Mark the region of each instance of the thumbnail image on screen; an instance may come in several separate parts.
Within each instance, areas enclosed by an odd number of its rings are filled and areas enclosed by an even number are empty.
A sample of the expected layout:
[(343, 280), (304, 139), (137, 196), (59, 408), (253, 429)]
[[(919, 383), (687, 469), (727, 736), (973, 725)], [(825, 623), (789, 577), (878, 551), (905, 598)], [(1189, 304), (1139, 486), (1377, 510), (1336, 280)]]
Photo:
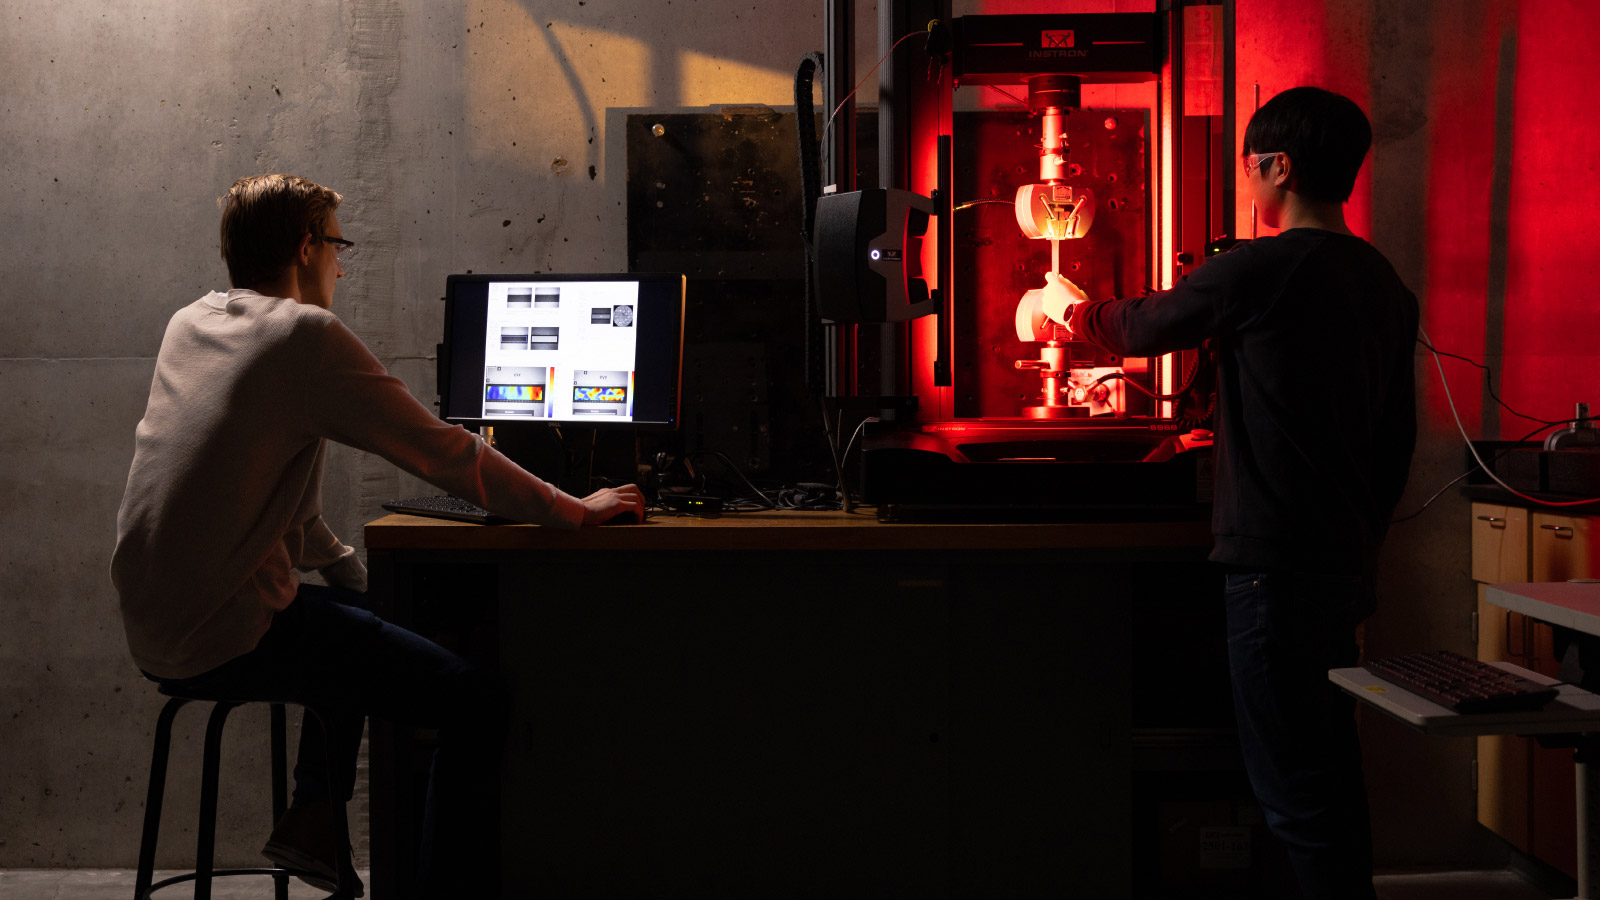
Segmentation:
[(543, 402), (543, 385), (501, 385), (491, 384), (487, 386), (486, 401), (491, 402), (497, 401), (531, 403)]
[(574, 415), (580, 417), (611, 416), (626, 417), (632, 414), (629, 403), (630, 389), (634, 373), (625, 371), (579, 370), (573, 373), (572, 410)]
[(551, 409), (546, 402), (546, 393), (553, 373), (546, 367), (490, 366), (484, 372), (483, 415), (490, 417), (547, 418)]

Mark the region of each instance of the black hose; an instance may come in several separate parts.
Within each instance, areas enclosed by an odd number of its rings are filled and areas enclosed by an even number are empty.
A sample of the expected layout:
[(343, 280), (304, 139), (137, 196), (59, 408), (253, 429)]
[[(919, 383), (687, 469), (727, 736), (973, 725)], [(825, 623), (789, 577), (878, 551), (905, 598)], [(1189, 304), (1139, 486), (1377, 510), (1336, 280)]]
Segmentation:
[(805, 247), (805, 263), (803, 305), (803, 356), (807, 390), (813, 395), (820, 395), (825, 389), (823, 373), (823, 337), (821, 320), (818, 314), (813, 281), (814, 254), (813, 247), (816, 205), (821, 194), (821, 165), (820, 142), (817, 136), (812, 91), (815, 74), (824, 68), (823, 55), (819, 52), (805, 54), (798, 66), (794, 86), (801, 183), (802, 221), (802, 237)]

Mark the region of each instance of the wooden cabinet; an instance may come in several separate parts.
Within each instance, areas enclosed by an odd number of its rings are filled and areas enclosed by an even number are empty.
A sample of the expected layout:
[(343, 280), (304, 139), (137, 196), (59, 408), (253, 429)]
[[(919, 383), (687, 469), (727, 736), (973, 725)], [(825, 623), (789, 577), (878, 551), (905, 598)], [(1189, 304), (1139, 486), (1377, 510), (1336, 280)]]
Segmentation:
[(1527, 578), (1529, 571), (1529, 511), (1523, 508), (1477, 503), (1472, 503), (1472, 577), (1477, 583), (1488, 584), (1522, 581)]
[(1600, 568), (1600, 528), (1596, 527), (1596, 517), (1571, 516), (1545, 512), (1533, 512), (1531, 516), (1530, 549), (1532, 581), (1563, 581), (1574, 578), (1591, 578)]
[[(1600, 531), (1595, 517), (1575, 516), (1477, 502), (1472, 505), (1472, 577), (1478, 584), (1477, 650), (1480, 660), (1508, 661), (1557, 678), (1560, 661), (1555, 655), (1551, 626), (1484, 602), (1484, 585), (1497, 583), (1555, 581), (1591, 577), (1600, 572)], [(1490, 736), (1478, 738), (1477, 803), (1479, 821), (1518, 848), (1570, 874), (1576, 874), (1574, 771), (1571, 749), (1540, 747), (1535, 739), (1510, 736)]]
[[(1512, 662), (1527, 667), (1530, 661), (1531, 623), (1524, 615), (1487, 604), (1484, 598), (1486, 584), (1529, 580), (1529, 515), (1524, 508), (1472, 503), (1472, 577), (1477, 583), (1477, 653), (1480, 660)], [(1477, 737), (1477, 820), (1524, 853), (1532, 853), (1531, 795), (1534, 740), (1513, 735), (1492, 735)]]

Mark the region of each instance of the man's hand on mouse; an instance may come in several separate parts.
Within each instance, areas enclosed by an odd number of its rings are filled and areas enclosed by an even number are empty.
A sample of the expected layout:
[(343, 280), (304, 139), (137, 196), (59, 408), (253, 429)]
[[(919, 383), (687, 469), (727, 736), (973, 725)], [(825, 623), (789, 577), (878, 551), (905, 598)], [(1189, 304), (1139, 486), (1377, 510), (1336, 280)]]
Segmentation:
[(602, 489), (584, 498), (585, 514), (582, 522), (584, 526), (601, 524), (616, 517), (630, 514), (636, 523), (643, 523), (645, 516), (645, 500), (641, 490), (635, 485), (630, 484), (620, 487)]

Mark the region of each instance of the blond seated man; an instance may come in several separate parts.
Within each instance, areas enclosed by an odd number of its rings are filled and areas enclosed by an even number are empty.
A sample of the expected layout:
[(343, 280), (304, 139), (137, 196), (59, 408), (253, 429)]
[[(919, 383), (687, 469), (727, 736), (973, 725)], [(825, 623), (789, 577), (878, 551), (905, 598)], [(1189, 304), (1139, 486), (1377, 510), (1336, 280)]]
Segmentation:
[[(147, 677), (178, 689), (303, 702), (332, 713), (327, 735), (315, 717), (306, 716), (295, 771), (294, 803), (274, 830), (263, 853), (274, 862), (319, 873), (307, 881), (330, 891), (340, 873), (360, 897), (346, 834), (336, 832), (327, 786), (350, 798), (365, 715), (439, 729), (420, 853), (427, 897), (489, 897), (496, 873), (483, 858), (496, 801), (503, 714), (494, 677), (424, 638), (386, 623), (365, 609), (366, 570), (359, 557), (333, 534), (321, 516), (321, 478), (328, 439), (376, 454), (440, 488), (509, 518), (559, 528), (575, 528), (630, 514), (642, 521), (643, 497), (632, 485), (578, 499), (531, 475), (464, 429), (443, 422), (421, 405), (330, 310), (348, 241), (335, 214), (341, 195), (300, 177), (276, 174), (241, 178), (222, 199), (221, 246), (232, 290), (207, 294), (174, 314), (165, 332), (119, 516), (112, 573), (132, 658)], [(329, 586), (300, 584), (298, 572), (320, 571)], [(324, 740), (337, 770), (326, 771)]]

